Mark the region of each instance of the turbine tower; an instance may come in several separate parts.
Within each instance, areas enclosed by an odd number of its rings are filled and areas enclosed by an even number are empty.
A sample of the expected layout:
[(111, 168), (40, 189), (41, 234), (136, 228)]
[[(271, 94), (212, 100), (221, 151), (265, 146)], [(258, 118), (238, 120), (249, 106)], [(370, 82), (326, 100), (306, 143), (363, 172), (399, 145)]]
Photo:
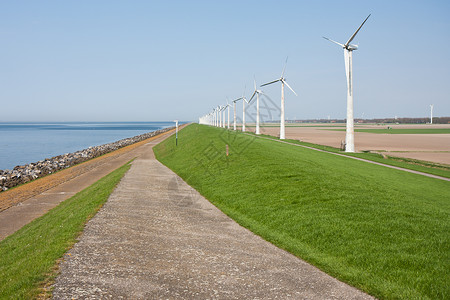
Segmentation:
[(214, 110), (214, 126), (217, 127), (218, 125), (218, 113), (217, 108), (212, 109)]
[(260, 133), (260, 121), (259, 102), (259, 95), (264, 93), (262, 91), (257, 89), (256, 81), (254, 78), (254, 91), (248, 103), (250, 103), (256, 94), (256, 130), (255, 132), (258, 136)]
[(284, 85), (285, 85), (297, 96), (296, 92), (290, 87), (283, 76), (285, 71), (287, 62), (287, 57), (286, 59), (285, 65), (284, 67), (280, 78), (276, 80), (266, 83), (261, 85), (261, 87), (275, 83), (279, 81), (281, 82), (281, 101), (280, 122), (280, 139), (285, 139), (285, 115), (284, 94)]
[(242, 97), (239, 98), (232, 101), (233, 103), (234, 120), (234, 126), (233, 124), (234, 130), (235, 132), (236, 130), (236, 102), (243, 99), (242, 98)]
[(228, 102), (228, 97), (227, 100), (227, 104), (226, 104), (228, 116), (227, 121), (227, 129), (230, 129), (230, 106), (231, 106)]
[[(242, 132), (245, 132), (246, 128), (245, 127), (245, 103), (249, 103), (246, 98), (244, 94), (241, 98), (243, 100), (242, 104), (243, 102), (243, 111), (242, 128)], [(244, 92), (245, 94), (245, 89)]]
[(227, 108), (226, 106), (222, 106), (221, 110), (222, 118), (223, 122), (222, 120), (222, 126), (220, 127), (225, 128), (225, 109)]
[(222, 107), (219, 105), (217, 108), (218, 117), (219, 123), (218, 121), (218, 126), (216, 127), (222, 127)]
[(430, 107), (430, 124), (433, 124), (433, 106), (435, 105), (431, 104)]
[(352, 51), (358, 49), (357, 45), (350, 44), (371, 14), (368, 15), (368, 16), (359, 27), (344, 45), (328, 38), (324, 37), (323, 38), (332, 42), (342, 47), (344, 50), (345, 65), (348, 89), (347, 94), (347, 110), (346, 137), (345, 152), (355, 152), (354, 141), (354, 128), (353, 105), (353, 87), (352, 80), (353, 82), (352, 73)]

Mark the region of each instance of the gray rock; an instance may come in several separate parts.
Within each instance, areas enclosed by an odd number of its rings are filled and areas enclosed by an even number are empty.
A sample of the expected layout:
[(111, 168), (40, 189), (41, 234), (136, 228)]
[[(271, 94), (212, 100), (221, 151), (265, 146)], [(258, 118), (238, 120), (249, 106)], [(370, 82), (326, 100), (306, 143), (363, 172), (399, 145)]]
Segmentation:
[(15, 167), (11, 170), (0, 170), (0, 192), (21, 184), (29, 182), (36, 179), (55, 172), (75, 165), (94, 158), (141, 141), (162, 133), (174, 128), (172, 127), (163, 129), (124, 139), (111, 143), (92, 147), (72, 153), (68, 153), (25, 165)]

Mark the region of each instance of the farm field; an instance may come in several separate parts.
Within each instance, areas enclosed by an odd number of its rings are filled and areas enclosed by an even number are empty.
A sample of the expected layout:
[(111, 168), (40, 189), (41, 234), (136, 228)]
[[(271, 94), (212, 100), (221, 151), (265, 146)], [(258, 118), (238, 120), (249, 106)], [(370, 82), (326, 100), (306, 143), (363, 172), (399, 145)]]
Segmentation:
[[(421, 129), (391, 129), (393, 128), (385, 129), (360, 129), (356, 128), (354, 132), (364, 132), (382, 134), (450, 134), (450, 129), (442, 128), (429, 129), (425, 128)], [(332, 129), (334, 130), (341, 131), (345, 131), (345, 129)], [(325, 130), (329, 130), (331, 129), (327, 129)]]
[[(169, 167), (214, 204), (240, 224), (278, 246), (304, 259), (333, 276), (381, 299), (447, 299), (450, 295), (448, 284), (450, 266), (448, 257), (450, 240), (449, 234), (450, 192), (448, 182), (332, 155), (216, 128), (194, 124), (180, 131), (178, 147), (172, 137), (154, 148), (158, 159)], [(230, 156), (225, 156), (225, 145), (229, 146)]]
[[(382, 134), (377, 130), (388, 131), (387, 125), (377, 125), (355, 124), (355, 147), (358, 152), (364, 151), (381, 152), (387, 155), (428, 161), (437, 163), (450, 165), (450, 128), (450, 124), (437, 124), (433, 125), (429, 124), (417, 125), (390, 125), (392, 131), (403, 131), (403, 133), (393, 134)], [(345, 139), (345, 130), (341, 124), (336, 125), (324, 124), (311, 128), (311, 124), (305, 124), (305, 126), (286, 126), (286, 139), (295, 139), (310, 143), (324, 145), (339, 148), (341, 144)], [(275, 136), (279, 136), (279, 127), (261, 127), (261, 133)], [(250, 132), (255, 130), (254, 123), (247, 127)], [(437, 132), (445, 132), (440, 134)]]

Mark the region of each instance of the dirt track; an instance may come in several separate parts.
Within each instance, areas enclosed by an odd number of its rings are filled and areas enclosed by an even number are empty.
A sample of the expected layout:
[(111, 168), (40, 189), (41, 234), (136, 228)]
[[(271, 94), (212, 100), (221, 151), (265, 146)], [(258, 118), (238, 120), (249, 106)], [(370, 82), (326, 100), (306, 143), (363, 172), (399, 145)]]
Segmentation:
[[(383, 134), (359, 132), (355, 132), (355, 147), (357, 151), (365, 151), (382, 152), (388, 155), (404, 157), (423, 160), (450, 165), (450, 134)], [(338, 148), (345, 139), (345, 131), (334, 131), (331, 129), (345, 129), (345, 127), (328, 126), (314, 127), (308, 127), (304, 126), (294, 127), (286, 126), (286, 138), (299, 140), (312, 143), (330, 146)], [(426, 124), (422, 125), (390, 125), (391, 127), (401, 129), (405, 128), (412, 129), (450, 128), (450, 124), (441, 124), (433, 125)], [(279, 127), (261, 127), (261, 133), (275, 136), (279, 136)], [(387, 126), (369, 125), (355, 125), (355, 129), (378, 129), (387, 128)], [(247, 125), (248, 130), (254, 131), (255, 127)], [(344, 124), (337, 125), (343, 126)]]

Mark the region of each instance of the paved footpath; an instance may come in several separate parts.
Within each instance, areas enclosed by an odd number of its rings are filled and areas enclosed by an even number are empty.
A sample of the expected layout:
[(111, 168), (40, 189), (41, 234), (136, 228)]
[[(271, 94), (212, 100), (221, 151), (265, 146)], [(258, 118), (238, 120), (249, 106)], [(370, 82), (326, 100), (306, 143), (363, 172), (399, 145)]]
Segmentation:
[(101, 298), (118, 299), (372, 299), (371, 297), (331, 277), (310, 265), (265, 241), (240, 226), (217, 209), (171, 171), (153, 157), (152, 144), (148, 144), (146, 153), (138, 157), (104, 206), (94, 218), (89, 221), (79, 241), (65, 256), (60, 266), (60, 275), (56, 278), (53, 294), (54, 299), (97, 299)]

